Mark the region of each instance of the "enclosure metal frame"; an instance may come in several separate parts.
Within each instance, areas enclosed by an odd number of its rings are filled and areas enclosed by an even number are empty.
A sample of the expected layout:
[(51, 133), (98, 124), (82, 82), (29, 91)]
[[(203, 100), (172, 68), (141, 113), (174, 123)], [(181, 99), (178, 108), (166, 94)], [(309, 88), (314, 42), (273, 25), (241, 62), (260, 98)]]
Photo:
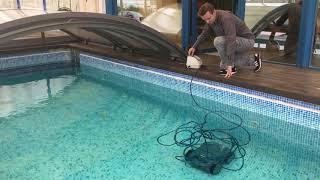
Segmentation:
[(305, 0), (304, 2), (303, 0), (300, 28), (298, 45), (298, 49), (296, 59), (296, 65), (299, 67), (303, 68), (307, 68), (311, 66), (312, 57), (313, 53), (313, 48), (315, 31), (317, 15), (318, 5), (318, 0)]

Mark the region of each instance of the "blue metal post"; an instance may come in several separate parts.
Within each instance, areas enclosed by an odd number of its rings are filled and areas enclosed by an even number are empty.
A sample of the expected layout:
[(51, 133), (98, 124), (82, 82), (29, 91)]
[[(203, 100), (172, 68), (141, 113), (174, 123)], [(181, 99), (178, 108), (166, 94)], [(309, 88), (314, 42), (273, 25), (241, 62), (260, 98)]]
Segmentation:
[(198, 15), (197, 17), (198, 11), (198, 0), (192, 0), (192, 4), (191, 7), (192, 11), (191, 20), (191, 36), (190, 43), (193, 44), (196, 40), (198, 34), (197, 29), (198, 31)]
[(16, 0), (17, 4), (17, 8), (20, 9), (21, 9), (21, 5), (20, 0)]
[(105, 8), (106, 12), (104, 13), (108, 14), (108, 0), (105, 0)]
[(314, 39), (316, 22), (318, 5), (318, 0), (304, 0), (303, 2), (302, 9), (300, 29), (298, 46), (297, 55), (297, 66), (305, 68), (310, 66), (313, 52), (313, 43)]
[(245, 9), (246, 1), (244, 0), (237, 0), (235, 3), (234, 11), (236, 12), (234, 12), (240, 19), (244, 20), (245, 16)]
[(43, 0), (43, 10), (46, 11), (47, 9), (46, 4), (46, 0)]
[(107, 7), (106, 8), (107, 13), (106, 11), (106, 13), (110, 15), (116, 15), (118, 14), (117, 9), (117, 0), (106, 0), (106, 3), (105, 3)]
[(187, 49), (189, 47), (190, 43), (190, 37), (191, 17), (191, 5), (190, 0), (183, 0), (182, 3), (182, 45), (183, 49)]

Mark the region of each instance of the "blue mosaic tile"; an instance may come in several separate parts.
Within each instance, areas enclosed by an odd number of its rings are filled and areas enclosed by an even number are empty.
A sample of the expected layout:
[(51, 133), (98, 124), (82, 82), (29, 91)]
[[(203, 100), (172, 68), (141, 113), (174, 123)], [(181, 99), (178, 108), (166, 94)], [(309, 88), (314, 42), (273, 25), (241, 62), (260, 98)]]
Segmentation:
[(60, 51), (58, 52), (43, 53), (35, 54), (23, 55), (19, 56), (5, 57), (1, 57), (0, 60), (0, 70), (5, 70), (23, 67), (26, 67), (40, 65), (55, 63), (71, 61), (71, 53), (68, 51)]
[[(290, 123), (315, 129), (320, 130), (320, 106), (270, 94), (229, 85), (197, 78), (195, 78), (192, 87), (192, 93), (199, 98), (203, 98), (224, 104), (254, 112), (267, 117), (271, 117), (276, 119), (280, 119), (286, 123)], [(157, 85), (185, 93), (189, 93), (189, 88), (191, 76), (176, 73), (126, 62), (111, 58), (105, 59), (85, 54), (81, 54), (80, 57), (81, 64), (93, 67), (99, 69), (119, 74), (151, 83)], [(276, 127), (278, 122), (273, 122), (269, 121), (265, 122), (260, 121), (264, 126), (273, 128)], [(291, 133), (296, 134), (293, 130), (285, 134)], [(282, 129), (278, 131), (281, 133)]]

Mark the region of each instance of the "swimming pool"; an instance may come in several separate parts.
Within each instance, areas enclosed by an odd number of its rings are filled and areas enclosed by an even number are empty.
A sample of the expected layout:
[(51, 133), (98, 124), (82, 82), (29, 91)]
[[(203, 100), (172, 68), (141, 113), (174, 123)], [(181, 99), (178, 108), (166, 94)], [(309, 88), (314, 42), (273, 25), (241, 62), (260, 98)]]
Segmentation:
[[(174, 155), (181, 155), (183, 149), (179, 147), (165, 147), (157, 144), (157, 137), (163, 133), (173, 129), (184, 123), (193, 120), (201, 121), (204, 112), (194, 107), (189, 92), (190, 77), (170, 72), (128, 63), (113, 59), (104, 59), (83, 53), (80, 57), (81, 69), (66, 68), (12, 76), (8, 77), (0, 76), (0, 99), (0, 179), (60, 179), (212, 179), (212, 175), (194, 169), (175, 159)], [(319, 143), (320, 133), (319, 106), (227, 85), (195, 78), (192, 89), (199, 103), (208, 108), (236, 113), (244, 119), (244, 124), (251, 135), (251, 142), (246, 148), (247, 152), (244, 168), (236, 172), (224, 170), (215, 177), (225, 179), (317, 179), (320, 175), (320, 162)], [(222, 120), (213, 115), (209, 117), (208, 126), (213, 127), (224, 126)], [(59, 53), (67, 62), (68, 52)], [(48, 59), (48, 54), (32, 55), (32, 58), (44, 56)], [(234, 161), (230, 166), (235, 166), (240, 162)], [(172, 142), (170, 136), (163, 141)]]

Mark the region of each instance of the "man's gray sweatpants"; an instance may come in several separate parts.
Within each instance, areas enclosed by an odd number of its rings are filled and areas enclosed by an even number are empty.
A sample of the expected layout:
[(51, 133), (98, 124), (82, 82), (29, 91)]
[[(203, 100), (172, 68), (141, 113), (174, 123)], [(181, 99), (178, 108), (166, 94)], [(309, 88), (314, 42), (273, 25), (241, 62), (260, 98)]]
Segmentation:
[[(255, 41), (252, 39), (248, 39), (240, 37), (236, 37), (236, 46), (234, 62), (234, 66), (238, 67), (249, 66), (254, 66), (254, 56), (249, 54), (249, 52), (254, 46)], [(226, 69), (226, 65), (225, 63), (227, 59), (226, 50), (226, 40), (224, 36), (219, 36), (214, 38), (214, 45), (217, 50), (221, 60), (220, 63), (220, 68), (225, 69)]]

